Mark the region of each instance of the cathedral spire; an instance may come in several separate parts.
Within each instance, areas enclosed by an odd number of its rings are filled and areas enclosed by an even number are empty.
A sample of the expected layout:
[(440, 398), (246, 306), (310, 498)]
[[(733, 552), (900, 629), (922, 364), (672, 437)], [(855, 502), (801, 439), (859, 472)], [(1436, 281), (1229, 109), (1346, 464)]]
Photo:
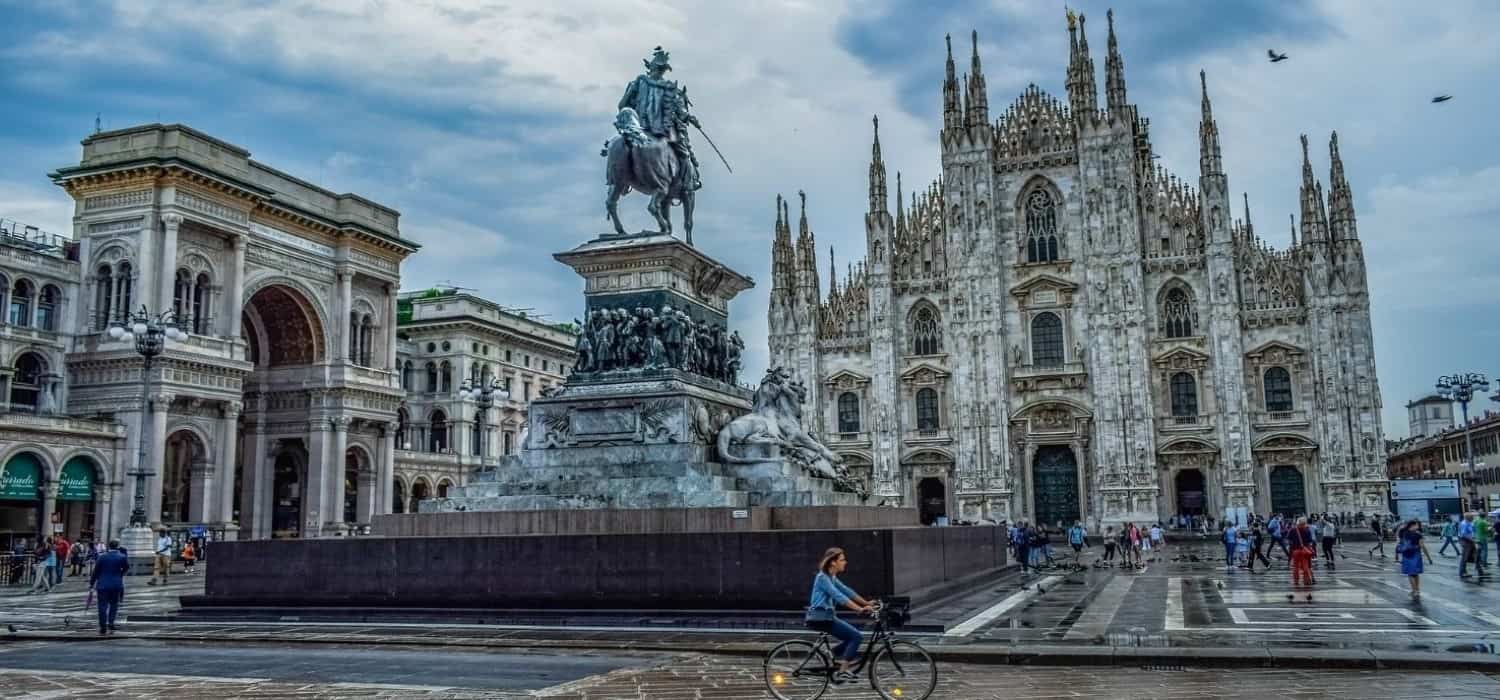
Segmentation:
[(1295, 215), (1289, 213), (1289, 220), (1291, 241), (1291, 245), (1294, 249), (1298, 244), (1298, 232), (1295, 217)]
[(869, 169), (869, 213), (881, 213), (887, 211), (887, 193), (886, 170), (882, 157), (878, 128), (878, 115), (872, 118), (874, 130), (872, 149), (872, 157)]
[(829, 276), (828, 297), (831, 302), (836, 292), (837, 282), (836, 269), (834, 257), (834, 246), (830, 245), (829, 262)]
[(1307, 136), (1304, 134), (1300, 137), (1303, 157), (1302, 168), (1302, 181), (1300, 189), (1301, 209), (1301, 240), (1306, 243), (1316, 243), (1325, 242), (1327, 238), (1325, 211), (1322, 197), (1321, 184), (1316, 181), (1309, 158), (1309, 145)]
[(1254, 232), (1247, 192), (1243, 192), (1244, 210), (1244, 227), (1247, 237), (1253, 237)]
[(1111, 8), (1107, 13), (1108, 30), (1106, 68), (1106, 82), (1107, 104), (1110, 112), (1121, 112), (1127, 104), (1125, 80), (1123, 70), (1123, 62), (1119, 52), (1113, 22), (1113, 13)]
[(902, 177), (899, 170), (897, 176), (896, 209), (896, 217), (895, 232), (898, 239), (902, 237), (906, 232), (906, 226), (905, 205), (902, 195)]
[(776, 198), (776, 218), (774, 229), (772, 251), (772, 273), (773, 297), (777, 290), (789, 290), (793, 285), (794, 255), (789, 231), (784, 216), (784, 199), (778, 194)]
[(1082, 118), (1084, 114), (1091, 114), (1097, 110), (1097, 91), (1092, 60), (1089, 54), (1085, 28), (1085, 15), (1076, 15), (1076, 35), (1074, 34), (1075, 16), (1070, 9), (1068, 13), (1071, 49), (1071, 54), (1066, 83), (1071, 110), (1075, 120)]
[[(944, 37), (947, 44), (947, 55), (945, 67), (945, 78), (943, 86), (943, 102), (944, 130), (951, 130), (961, 128), (965, 114), (961, 111), (960, 102), (959, 86), (956, 76), (956, 69), (952, 52), (951, 35)], [(898, 198), (898, 208), (900, 203)]]
[(1200, 70), (1201, 100), (1200, 143), (1200, 173), (1202, 177), (1223, 175), (1221, 150), (1219, 140), (1219, 132), (1212, 113), (1212, 109), (1206, 86), (1206, 71)]
[(1352, 193), (1345, 176), (1344, 169), (1338, 145), (1338, 138), (1335, 130), (1330, 139), (1330, 186), (1328, 203), (1332, 236), (1336, 240), (1357, 239), (1356, 223), (1352, 200)]
[(967, 82), (966, 111), (966, 125), (972, 127), (978, 126), (983, 127), (989, 123), (986, 82), (982, 70), (978, 49), (977, 30), (972, 30), (971, 35), (972, 44), (971, 67)]

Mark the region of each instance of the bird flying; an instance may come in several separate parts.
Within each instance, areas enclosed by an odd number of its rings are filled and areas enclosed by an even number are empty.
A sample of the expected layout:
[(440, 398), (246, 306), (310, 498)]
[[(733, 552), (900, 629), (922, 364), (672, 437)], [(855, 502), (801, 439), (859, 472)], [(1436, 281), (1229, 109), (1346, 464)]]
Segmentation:
[(1285, 53), (1278, 53), (1272, 49), (1268, 49), (1267, 53), (1270, 62), (1275, 63), (1283, 61), (1288, 59), (1288, 55)]
[(1444, 94), (1446, 95), (1435, 96), (1431, 100), (1432, 103), (1440, 103), (1448, 101), (1454, 98), (1453, 96)]

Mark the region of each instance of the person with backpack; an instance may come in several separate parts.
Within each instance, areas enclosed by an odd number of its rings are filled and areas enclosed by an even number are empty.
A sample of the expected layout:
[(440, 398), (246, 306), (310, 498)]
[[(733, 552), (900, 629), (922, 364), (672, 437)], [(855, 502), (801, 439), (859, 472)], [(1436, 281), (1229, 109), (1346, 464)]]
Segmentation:
[(1334, 548), (1337, 542), (1338, 534), (1338, 529), (1333, 520), (1325, 517), (1319, 530), (1326, 569), (1335, 570), (1335, 552)]
[(1017, 523), (1012, 535), (1012, 543), (1016, 552), (1016, 561), (1021, 565), (1023, 573), (1031, 573), (1029, 530), (1027, 522), (1023, 519)]
[(1264, 563), (1264, 570), (1270, 570), (1272, 563), (1263, 553), (1264, 539), (1264, 534), (1259, 524), (1255, 523), (1250, 526), (1250, 544), (1246, 564), (1247, 570), (1251, 573), (1255, 572), (1254, 565), (1257, 559)]
[(1074, 563), (1077, 564), (1081, 556), (1082, 551), (1086, 545), (1086, 531), (1081, 522), (1076, 520), (1074, 526), (1069, 529), (1067, 533), (1068, 542), (1074, 553)]

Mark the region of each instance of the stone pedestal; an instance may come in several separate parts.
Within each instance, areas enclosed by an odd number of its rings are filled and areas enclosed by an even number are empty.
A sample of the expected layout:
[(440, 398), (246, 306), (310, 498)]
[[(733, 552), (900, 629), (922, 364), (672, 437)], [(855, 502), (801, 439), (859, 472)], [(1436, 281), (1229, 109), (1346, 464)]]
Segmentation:
[(154, 558), (154, 550), (156, 539), (155, 531), (149, 527), (137, 526), (128, 526), (119, 530), (118, 539), (121, 546), (125, 548), (130, 568), (130, 575), (150, 575)]

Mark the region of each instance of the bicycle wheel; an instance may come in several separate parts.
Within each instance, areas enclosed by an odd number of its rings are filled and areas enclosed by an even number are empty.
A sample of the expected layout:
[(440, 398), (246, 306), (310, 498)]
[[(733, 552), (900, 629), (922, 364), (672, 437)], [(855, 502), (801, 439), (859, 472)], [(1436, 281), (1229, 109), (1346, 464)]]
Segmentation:
[(937, 665), (930, 655), (918, 645), (903, 641), (893, 641), (878, 652), (871, 663), (869, 673), (871, 685), (885, 700), (926, 700), (935, 689), (938, 680)]
[(810, 642), (799, 640), (791, 640), (778, 645), (767, 654), (763, 663), (767, 688), (778, 700), (816, 700), (824, 693), (830, 680), (831, 661), (826, 653)]

